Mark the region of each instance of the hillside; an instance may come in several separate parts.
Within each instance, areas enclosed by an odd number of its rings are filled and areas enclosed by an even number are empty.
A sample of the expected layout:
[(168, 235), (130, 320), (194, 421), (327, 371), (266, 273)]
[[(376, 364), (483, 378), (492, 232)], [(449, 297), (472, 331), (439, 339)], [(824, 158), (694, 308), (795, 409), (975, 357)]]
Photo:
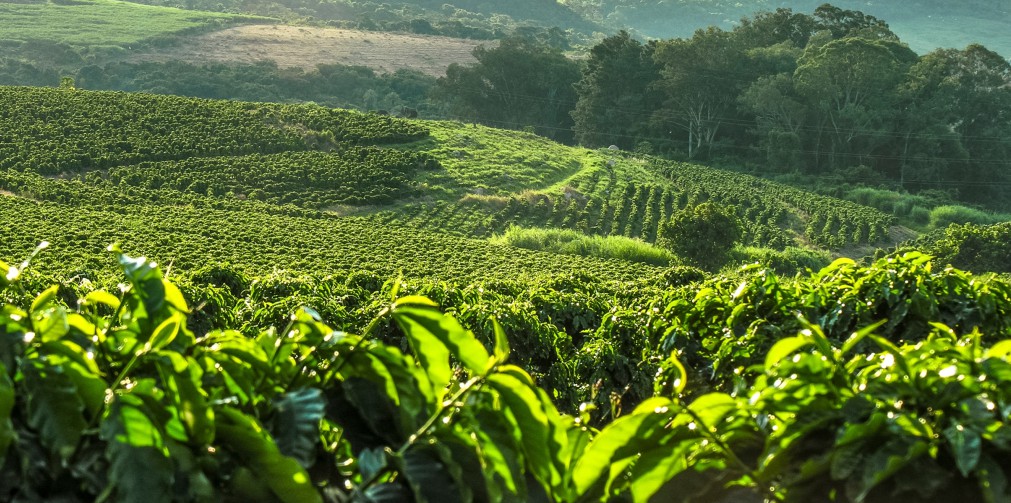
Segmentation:
[[(140, 237), (128, 222), (148, 220), (163, 233), (186, 227), (172, 222), (199, 219), (197, 209), (163, 209), (150, 216), (144, 208), (169, 204), (227, 210), (204, 215), (207, 236), (219, 236), (230, 209), (293, 215), (290, 223), (269, 225), (269, 229), (321, 228), (334, 240), (309, 247), (318, 251), (353, 246), (342, 241), (357, 224), (391, 228), (392, 250), (410, 243), (410, 228), (467, 237), (457, 248), (479, 246), (478, 256), (497, 253), (472, 239), (486, 239), (513, 226), (574, 229), (586, 235), (621, 236), (654, 243), (660, 224), (680, 209), (707, 201), (732, 208), (744, 223), (744, 244), (779, 250), (795, 246), (834, 251), (886, 244), (894, 218), (870, 208), (739, 174), (608, 150), (597, 151), (567, 147), (530, 134), (456, 123), (412, 121), (305, 105), (276, 105), (200, 100), (163, 96), (56, 89), (5, 88), (2, 151), (7, 175), (2, 188), (23, 198), (117, 211), (126, 217), (84, 219), (125, 223), (106, 228), (103, 240), (177, 243), (159, 251), (180, 264), (197, 264), (214, 255), (193, 229), (191, 237)], [(237, 264), (255, 263), (259, 272), (270, 266), (298, 270), (323, 259), (308, 258), (288, 266), (255, 249), (283, 238), (251, 235), (225, 247), (221, 260)], [(374, 255), (375, 265), (364, 267), (391, 274), (398, 269), (409, 275), (449, 274), (441, 267), (411, 265), (391, 251)], [(84, 223), (47, 217), (8, 254), (26, 253), (34, 241), (58, 241), (53, 226), (82, 227)], [(515, 250), (506, 256), (528, 270), (563, 271), (566, 266), (523, 265), (526, 255)], [(580, 268), (601, 273), (617, 266), (608, 262)], [(329, 262), (328, 270), (350, 270), (352, 263)], [(256, 218), (243, 215), (241, 228), (255, 227)], [(477, 272), (473, 266), (462, 266), (461, 278)], [(136, 201), (139, 207), (117, 205), (116, 201)], [(61, 212), (47, 203), (38, 211)], [(369, 255), (364, 249), (350, 256)]]
[[(65, 80), (60, 88), (0, 87), (0, 220), (9, 223), (0, 230), (0, 327), (0, 501), (176, 501), (389, 502), (555, 501), (560, 502), (845, 501), (1005, 501), (1011, 492), (1001, 481), (1011, 474), (1011, 320), (1011, 283), (994, 275), (972, 275), (911, 251), (861, 263), (828, 254), (860, 254), (891, 243), (895, 219), (876, 209), (742, 174), (620, 150), (573, 148), (528, 133), (299, 104), (207, 100), (154, 94), (84, 91)], [(954, 259), (1006, 264), (1008, 225), (986, 228), (954, 226), (923, 241)], [(742, 229), (708, 272), (683, 264), (703, 264), (670, 239), (700, 245), (713, 222)], [(509, 237), (525, 233), (600, 245), (593, 248), (525, 250)]]

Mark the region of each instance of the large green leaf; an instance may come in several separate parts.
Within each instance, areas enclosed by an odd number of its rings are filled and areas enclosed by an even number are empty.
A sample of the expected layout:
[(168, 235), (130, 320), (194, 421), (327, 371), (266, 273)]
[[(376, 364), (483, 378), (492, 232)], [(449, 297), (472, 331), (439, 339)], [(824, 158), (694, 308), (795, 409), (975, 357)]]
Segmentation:
[(15, 437), (15, 432), (13, 424), (11, 420), (11, 413), (15, 404), (15, 392), (14, 385), (8, 374), (5, 366), (0, 362), (0, 465), (5, 458), (8, 449)]
[[(432, 307), (404, 307), (398, 306), (393, 311), (394, 318), (411, 340), (419, 359), (425, 354), (425, 360), (431, 362), (437, 358), (442, 359), (445, 352), (435, 347), (442, 345), (452, 356), (459, 360), (472, 375), (482, 374), (487, 370), (490, 360), (488, 352), (472, 333), (464, 329), (456, 319)], [(423, 367), (429, 368), (429, 364), (422, 360)], [(438, 373), (446, 372), (445, 368), (439, 368)]]
[(84, 405), (71, 378), (58, 367), (52, 366), (44, 358), (26, 361), (22, 368), (25, 381), (25, 391), (29, 425), (40, 432), (42, 443), (52, 452), (65, 460), (73, 453), (87, 425), (83, 415)]
[(530, 470), (545, 487), (556, 487), (562, 482), (557, 455), (563, 446), (558, 444), (554, 437), (552, 418), (541, 397), (533, 388), (532, 383), (521, 377), (526, 373), (518, 369), (519, 373), (508, 372), (513, 366), (505, 366), (488, 377), (486, 385), (495, 391), (514, 422), (513, 434), (522, 447)]
[(572, 479), (577, 492), (583, 493), (595, 486), (600, 486), (599, 480), (610, 475), (616, 464), (622, 461), (626, 464), (644, 452), (658, 445), (660, 437), (665, 434), (665, 426), (675, 414), (675, 405), (671, 400), (663, 398), (651, 398), (642, 403), (632, 414), (620, 417), (603, 429), (591, 442), (573, 469)]
[(960, 424), (955, 424), (947, 428), (943, 432), (959, 470), (964, 477), (969, 477), (979, 462), (982, 451), (982, 440), (979, 433)]
[(311, 482), (308, 474), (295, 459), (282, 455), (273, 439), (255, 420), (234, 409), (222, 407), (216, 415), (216, 436), (221, 443), (237, 455), (238, 459), (254, 473), (263, 483), (267, 485), (279, 500), (286, 503), (322, 503), (322, 497)]
[(782, 339), (772, 346), (766, 356), (765, 363), (765, 370), (770, 370), (784, 358), (792, 354), (803, 347), (814, 344), (813, 338), (805, 336), (796, 336)]
[(471, 493), (461, 479), (462, 475), (460, 466), (454, 462), (448, 448), (437, 442), (417, 444), (406, 451), (400, 461), (401, 465), (401, 470), (413, 492), (416, 503), (462, 503), (472, 501)]
[(167, 397), (173, 404), (178, 412), (179, 419), (186, 431), (186, 435), (190, 443), (196, 446), (209, 445), (213, 440), (215, 430), (214, 423), (214, 413), (201, 386), (203, 373), (195, 360), (170, 351), (157, 353), (158, 359), (158, 368)]
[(106, 452), (110, 462), (108, 492), (114, 494), (114, 500), (129, 503), (158, 503), (171, 501), (174, 468), (163, 435), (158, 426), (147, 413), (144, 402), (136, 396), (125, 394), (117, 396), (110, 405), (106, 415), (103, 419), (101, 431), (102, 437), (107, 443)]
[(272, 402), (273, 414), (271, 425), (272, 434), (281, 453), (295, 459), (305, 468), (311, 467), (315, 461), (315, 450), (320, 434), (320, 422), (325, 412), (325, 402), (321, 391), (313, 388), (306, 388), (285, 393)]

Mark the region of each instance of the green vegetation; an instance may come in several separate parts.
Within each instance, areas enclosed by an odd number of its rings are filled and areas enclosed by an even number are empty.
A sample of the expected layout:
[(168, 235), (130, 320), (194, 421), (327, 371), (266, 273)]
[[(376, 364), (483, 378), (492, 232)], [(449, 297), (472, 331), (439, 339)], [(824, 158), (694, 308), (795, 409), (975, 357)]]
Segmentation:
[[(1009, 364), (1011, 287), (1003, 278), (941, 267), (947, 261), (964, 262), (981, 271), (1006, 264), (1007, 227), (952, 226), (921, 241), (942, 261), (904, 250), (863, 265), (848, 259), (831, 260), (828, 249), (858, 255), (887, 242), (898, 218), (913, 218), (914, 211), (950, 212), (943, 197), (838, 189), (876, 208), (745, 175), (652, 156), (654, 145), (637, 141), (634, 152), (567, 147), (534, 134), (449, 122), (426, 122), (306, 105), (231, 102), (74, 89), (68, 82), (59, 89), (0, 88), (0, 218), (13, 224), (0, 233), (0, 257), (31, 257), (18, 267), (0, 262), (0, 323), (9, 337), (0, 346), (0, 475), (0, 499), (164, 501), (730, 501), (885, 501), (890, 499), (1002, 501), (1008, 499), (1011, 368)], [(718, 146), (711, 123), (686, 124), (696, 156)], [(840, 38), (824, 43), (826, 53), (854, 45), (873, 54), (892, 45)], [(147, 258), (99, 252), (116, 241)], [(816, 57), (802, 79), (819, 80)], [(674, 43), (656, 54), (697, 50)], [(661, 72), (667, 86), (692, 84)]]
[(80, 0), (53, 2), (42, 0), (30, 0), (0, 3), (0, 17), (4, 22), (3, 44), (15, 42), (30, 44), (45, 43), (66, 44), (91, 50), (104, 49), (115, 47), (123, 50), (135, 45), (181, 33), (207, 29), (241, 21), (249, 18), (222, 13), (196, 12), (172, 8), (138, 5), (134, 3), (117, 0)]
[[(780, 501), (824, 499), (835, 493), (855, 502), (908, 496), (936, 502), (958, 497), (998, 501), (1007, 497), (1009, 404), (1009, 327), (1004, 320), (1011, 286), (992, 278), (976, 278), (956, 270), (933, 273), (926, 257), (910, 254), (864, 268), (842, 261), (812, 276), (782, 285), (771, 272), (753, 270), (740, 278), (718, 278), (699, 289), (694, 302), (656, 298), (662, 311), (631, 305), (599, 321), (614, 354), (633, 354), (617, 345), (642, 346), (650, 396), (625, 415), (611, 401), (613, 421), (598, 428), (590, 425), (601, 410), (586, 402), (575, 415), (562, 414), (526, 371), (510, 362), (529, 349), (508, 338), (509, 328), (485, 320), (486, 331), (472, 332), (425, 297), (390, 295), (359, 336), (329, 328), (314, 309), (300, 308), (284, 320), (285, 329), (249, 327), (250, 335), (228, 330), (194, 331), (187, 327), (192, 305), (152, 262), (115, 253), (128, 281), (118, 296), (98, 290), (62, 295), (58, 285), (34, 296), (32, 275), (5, 263), (4, 293), (25, 300), (4, 308), (1, 321), (12, 338), (0, 348), (0, 454), (3, 458), (4, 498), (93, 498), (106, 493), (124, 501), (232, 500), (323, 501), (324, 495), (352, 501), (439, 501), (497, 497), (503, 500), (608, 501), (620, 496), (631, 501), (764, 498)], [(581, 348), (592, 369), (612, 365), (589, 341)], [(405, 350), (379, 340), (390, 329)], [(508, 324), (517, 314), (498, 313)]]
[(952, 265), (961, 269), (976, 271), (986, 271), (1002, 273), (1011, 273), (1011, 249), (1008, 245), (1011, 234), (1011, 222), (1004, 222), (992, 225), (980, 225), (969, 223), (962, 225), (955, 224), (932, 232), (922, 237), (900, 246), (900, 249), (921, 249), (937, 257), (938, 262)]
[(533, 250), (542, 250), (561, 254), (587, 256), (621, 260), (631, 262), (639, 262), (659, 266), (667, 266), (676, 261), (673, 255), (661, 248), (654, 247), (640, 240), (619, 236), (588, 236), (577, 231), (564, 229), (526, 228), (511, 226), (503, 234), (494, 236), (489, 240), (492, 244), (506, 245)]
[[(757, 14), (727, 31), (712, 27), (686, 37), (643, 44), (623, 33), (608, 38), (593, 48), (577, 89), (579, 96), (573, 107), (576, 137), (590, 146), (617, 144), (628, 149), (643, 148), (675, 158), (714, 161), (727, 165), (750, 165), (753, 171), (767, 175), (797, 172), (816, 178), (828, 177), (850, 183), (882, 184), (909, 192), (945, 190), (961, 201), (1001, 211), (1008, 207), (1007, 153), (1011, 151), (1011, 124), (1005, 111), (1011, 108), (1011, 65), (1001, 56), (976, 43), (961, 50), (942, 48), (919, 57), (901, 42), (882, 19), (824, 4), (808, 16), (785, 9)], [(635, 75), (634, 84), (624, 85), (627, 75)]]
[(734, 246), (742, 238), (742, 226), (731, 208), (724, 209), (708, 201), (696, 206), (690, 206), (678, 211), (668, 220), (662, 221), (657, 232), (657, 244), (662, 247), (685, 259), (689, 264), (708, 270), (717, 270), (726, 263)]

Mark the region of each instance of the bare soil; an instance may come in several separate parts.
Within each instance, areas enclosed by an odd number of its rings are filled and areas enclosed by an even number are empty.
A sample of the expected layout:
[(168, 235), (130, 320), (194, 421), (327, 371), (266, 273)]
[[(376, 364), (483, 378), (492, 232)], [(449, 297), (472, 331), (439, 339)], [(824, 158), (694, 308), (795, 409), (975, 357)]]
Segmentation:
[(320, 64), (366, 65), (380, 73), (391, 73), (399, 69), (414, 69), (433, 76), (442, 76), (451, 63), (469, 64), (476, 61), (472, 54), (473, 49), (480, 45), (492, 46), (495, 42), (434, 36), (313, 27), (277, 25), (243, 25), (196, 36), (190, 40), (170, 47), (159, 48), (131, 55), (127, 60), (132, 62), (181, 60), (193, 63), (251, 63), (270, 59), (283, 69), (296, 67), (311, 70)]

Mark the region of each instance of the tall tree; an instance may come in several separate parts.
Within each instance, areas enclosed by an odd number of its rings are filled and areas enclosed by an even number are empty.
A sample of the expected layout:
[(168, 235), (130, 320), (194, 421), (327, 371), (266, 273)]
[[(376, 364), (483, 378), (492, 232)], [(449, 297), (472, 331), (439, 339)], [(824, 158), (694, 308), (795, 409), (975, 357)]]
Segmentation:
[(906, 144), (904, 152), (932, 151), (932, 155), (921, 160), (909, 155), (902, 159), (908, 169), (923, 171), (925, 163), (937, 172), (933, 179), (914, 178), (914, 182), (935, 182), (942, 187), (956, 187), (962, 198), (994, 206), (1007, 207), (1011, 205), (1006, 199), (1011, 176), (1011, 64), (1000, 55), (975, 44), (963, 50), (943, 49), (927, 54), (909, 70), (908, 77), (900, 88), (907, 112), (904, 124)]
[(659, 103), (659, 94), (649, 86), (659, 78), (659, 69), (653, 59), (655, 43), (643, 44), (634, 39), (624, 30), (615, 35), (607, 38), (592, 48), (580, 81), (576, 85), (578, 100), (572, 114), (577, 141), (581, 144), (591, 146), (614, 144), (629, 150), (636, 145), (638, 139), (649, 136), (649, 115)]
[(453, 64), (447, 70), (446, 76), (438, 79), (435, 97), (449, 103), (453, 111), (460, 117), (499, 127), (518, 129), (531, 126), (538, 134), (565, 142), (571, 142), (573, 121), (569, 113), (576, 101), (576, 93), (573, 85), (580, 79), (580, 64), (568, 58), (558, 49), (539, 44), (527, 38), (506, 38), (495, 48), (478, 47), (474, 52), (478, 64), (467, 66)]
[(656, 61), (662, 65), (661, 76), (658, 86), (665, 94), (665, 105), (655, 115), (656, 122), (681, 131), (686, 142), (688, 158), (693, 158), (702, 153), (709, 153), (717, 139), (720, 128), (729, 122), (734, 122), (729, 116), (734, 113), (734, 104), (741, 89), (749, 83), (753, 76), (747, 69), (745, 52), (732, 33), (711, 27), (706, 30), (698, 30), (691, 39), (676, 39), (660, 43), (655, 54)]
[(916, 55), (903, 44), (887, 40), (873, 40), (857, 37), (846, 37), (823, 45), (809, 46), (799, 61), (793, 77), (795, 89), (819, 118), (815, 126), (814, 151), (824, 152), (823, 138), (828, 140), (828, 168), (835, 168), (851, 165), (872, 163), (874, 150), (890, 137), (891, 120), (896, 113), (896, 90), (910, 65), (916, 60)]

